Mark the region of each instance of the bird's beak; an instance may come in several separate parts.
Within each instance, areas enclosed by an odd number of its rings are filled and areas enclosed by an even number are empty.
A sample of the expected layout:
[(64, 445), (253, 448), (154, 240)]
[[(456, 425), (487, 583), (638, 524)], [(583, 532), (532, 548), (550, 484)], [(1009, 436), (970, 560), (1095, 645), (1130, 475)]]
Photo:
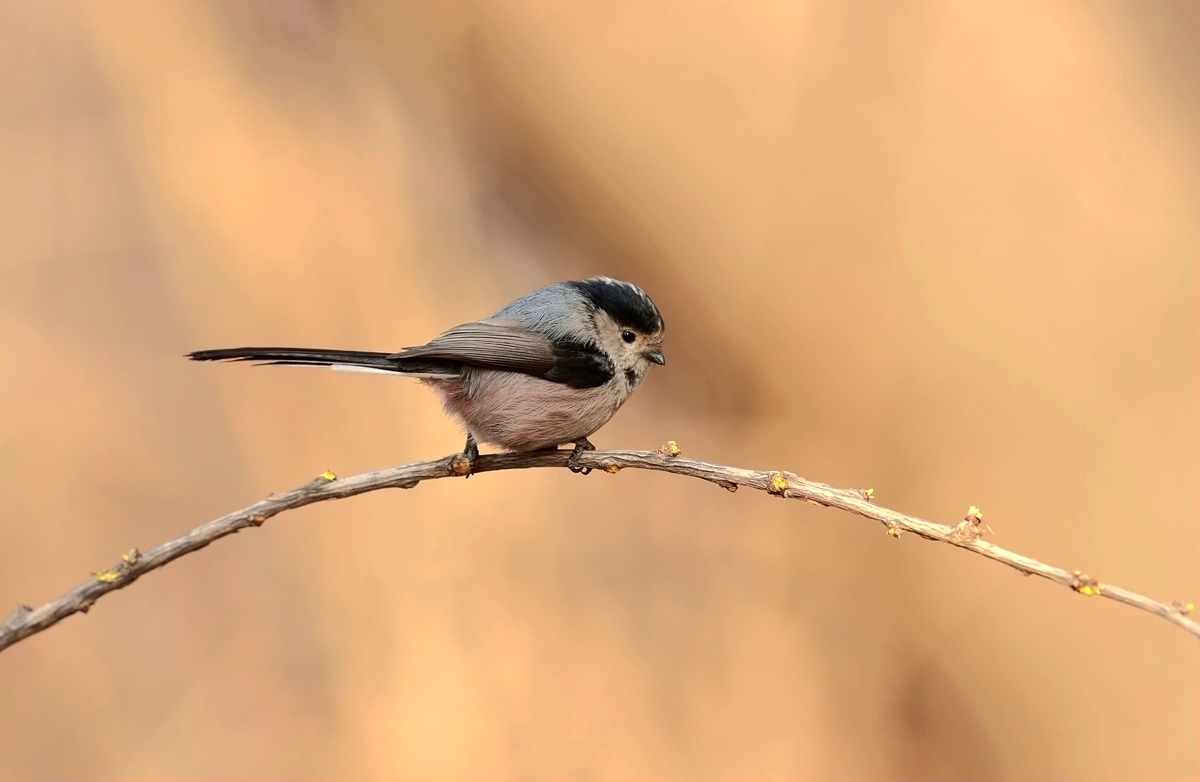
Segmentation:
[(661, 348), (655, 348), (645, 352), (644, 354), (647, 359), (656, 364), (661, 365), (665, 365), (665, 357)]

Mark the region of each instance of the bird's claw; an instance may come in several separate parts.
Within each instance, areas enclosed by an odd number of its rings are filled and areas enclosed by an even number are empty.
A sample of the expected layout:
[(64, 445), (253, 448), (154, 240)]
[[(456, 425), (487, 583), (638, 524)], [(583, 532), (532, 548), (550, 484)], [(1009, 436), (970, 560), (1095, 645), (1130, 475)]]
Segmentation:
[(583, 453), (596, 450), (595, 446), (585, 438), (575, 441), (575, 447), (568, 459), (567, 465), (568, 469), (575, 473), (585, 475), (589, 474), (593, 468), (580, 465), (580, 460)]
[(479, 449), (476, 441), (472, 435), (468, 434), (465, 446), (463, 451), (456, 460), (455, 470), (468, 479), (474, 473), (476, 462), (479, 456)]

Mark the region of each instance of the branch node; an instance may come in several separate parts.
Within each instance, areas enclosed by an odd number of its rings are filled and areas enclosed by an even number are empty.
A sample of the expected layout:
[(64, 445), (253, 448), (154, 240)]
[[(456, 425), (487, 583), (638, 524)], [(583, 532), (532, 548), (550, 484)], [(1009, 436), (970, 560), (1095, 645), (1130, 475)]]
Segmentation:
[(410, 480), (397, 483), (395, 487), (402, 489), (411, 489), (416, 487), (420, 484), (420, 480)]
[(977, 526), (966, 520), (958, 522), (953, 529), (951, 536), (955, 542), (972, 542), (983, 536)]
[(450, 474), (457, 476), (469, 476), (472, 468), (471, 461), (465, 454), (459, 453), (452, 457), (449, 464)]
[(120, 556), (122, 560), (112, 567), (99, 570), (92, 573), (93, 577), (103, 583), (111, 583), (123, 579), (141, 561), (141, 552), (136, 548), (132, 548)]
[(1077, 592), (1086, 596), (1095, 596), (1101, 594), (1101, 588), (1099, 582), (1081, 571), (1077, 570), (1073, 572), (1073, 578), (1070, 586)]
[(605, 461), (601, 463), (600, 468), (605, 472), (611, 474), (616, 474), (622, 469), (620, 465), (612, 461)]
[(873, 502), (873, 488), (868, 488), (864, 489), (857, 490), (859, 495), (868, 502)]
[(250, 523), (256, 527), (260, 527), (268, 518), (266, 514), (258, 512), (249, 514), (246, 518)]
[(903, 533), (902, 528), (895, 522), (891, 520), (886, 520), (885, 524), (887, 527), (887, 534), (894, 538), (900, 538)]
[(1171, 609), (1182, 616), (1186, 616), (1194, 612), (1196, 608), (1195, 604), (1191, 602), (1173, 601), (1168, 604)]
[(7, 628), (15, 628), (19, 626), (28, 614), (32, 613), (33, 610), (31, 606), (24, 604), (19, 604), (13, 612), (5, 622), (3, 626)]
[(666, 458), (673, 458), (680, 455), (682, 452), (680, 447), (677, 442), (673, 440), (670, 440), (658, 449), (657, 448), (659, 454)]
[(972, 505), (969, 509), (967, 515), (955, 525), (952, 535), (953, 539), (958, 542), (970, 542), (981, 538), (985, 532), (992, 533), (991, 527), (984, 523), (982, 511), (976, 506)]
[(735, 493), (738, 489), (738, 485), (732, 481), (718, 480), (717, 484), (731, 493)]

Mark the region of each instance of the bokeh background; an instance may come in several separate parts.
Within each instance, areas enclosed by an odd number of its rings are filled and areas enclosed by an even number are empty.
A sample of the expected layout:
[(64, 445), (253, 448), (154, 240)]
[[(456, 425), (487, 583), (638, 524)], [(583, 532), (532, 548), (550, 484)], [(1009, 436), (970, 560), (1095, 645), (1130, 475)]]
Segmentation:
[[(667, 314), (669, 360), (594, 440), (599, 446), (652, 448), (675, 438), (690, 456), (873, 489), (883, 505), (945, 521), (981, 505), (1000, 545), (1165, 599), (1197, 599), (1197, 194), (1200, 142), (1196, 3), (1165, 0), (709, 3), (317, 0), (83, 2), (23, 0), (0, 6), (0, 604), (42, 603), (133, 546), (145, 547), (329, 468), (343, 474), (454, 452), (462, 435), (417, 383), (305, 369), (192, 365), (184, 351), (257, 342), (388, 350), (415, 343), (551, 280), (603, 272), (641, 283)], [(367, 778), (1184, 779), (1197, 774), (1196, 639), (1149, 615), (1019, 575), (996, 564), (831, 511), (661, 475), (534, 471), (438, 482), (292, 512), (159, 571), (0, 657), (0, 777), (7, 779)]]

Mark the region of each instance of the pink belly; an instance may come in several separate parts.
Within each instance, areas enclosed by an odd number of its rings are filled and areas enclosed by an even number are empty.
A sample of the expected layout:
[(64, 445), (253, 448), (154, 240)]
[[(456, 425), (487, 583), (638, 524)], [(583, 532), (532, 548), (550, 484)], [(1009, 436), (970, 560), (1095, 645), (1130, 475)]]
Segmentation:
[(515, 451), (535, 450), (556, 447), (590, 435), (609, 420), (628, 395), (612, 384), (590, 389), (578, 389), (525, 375), (482, 371), (467, 384), (457, 380), (426, 380), (441, 394), (446, 411), (461, 421), (466, 429), (479, 441)]

